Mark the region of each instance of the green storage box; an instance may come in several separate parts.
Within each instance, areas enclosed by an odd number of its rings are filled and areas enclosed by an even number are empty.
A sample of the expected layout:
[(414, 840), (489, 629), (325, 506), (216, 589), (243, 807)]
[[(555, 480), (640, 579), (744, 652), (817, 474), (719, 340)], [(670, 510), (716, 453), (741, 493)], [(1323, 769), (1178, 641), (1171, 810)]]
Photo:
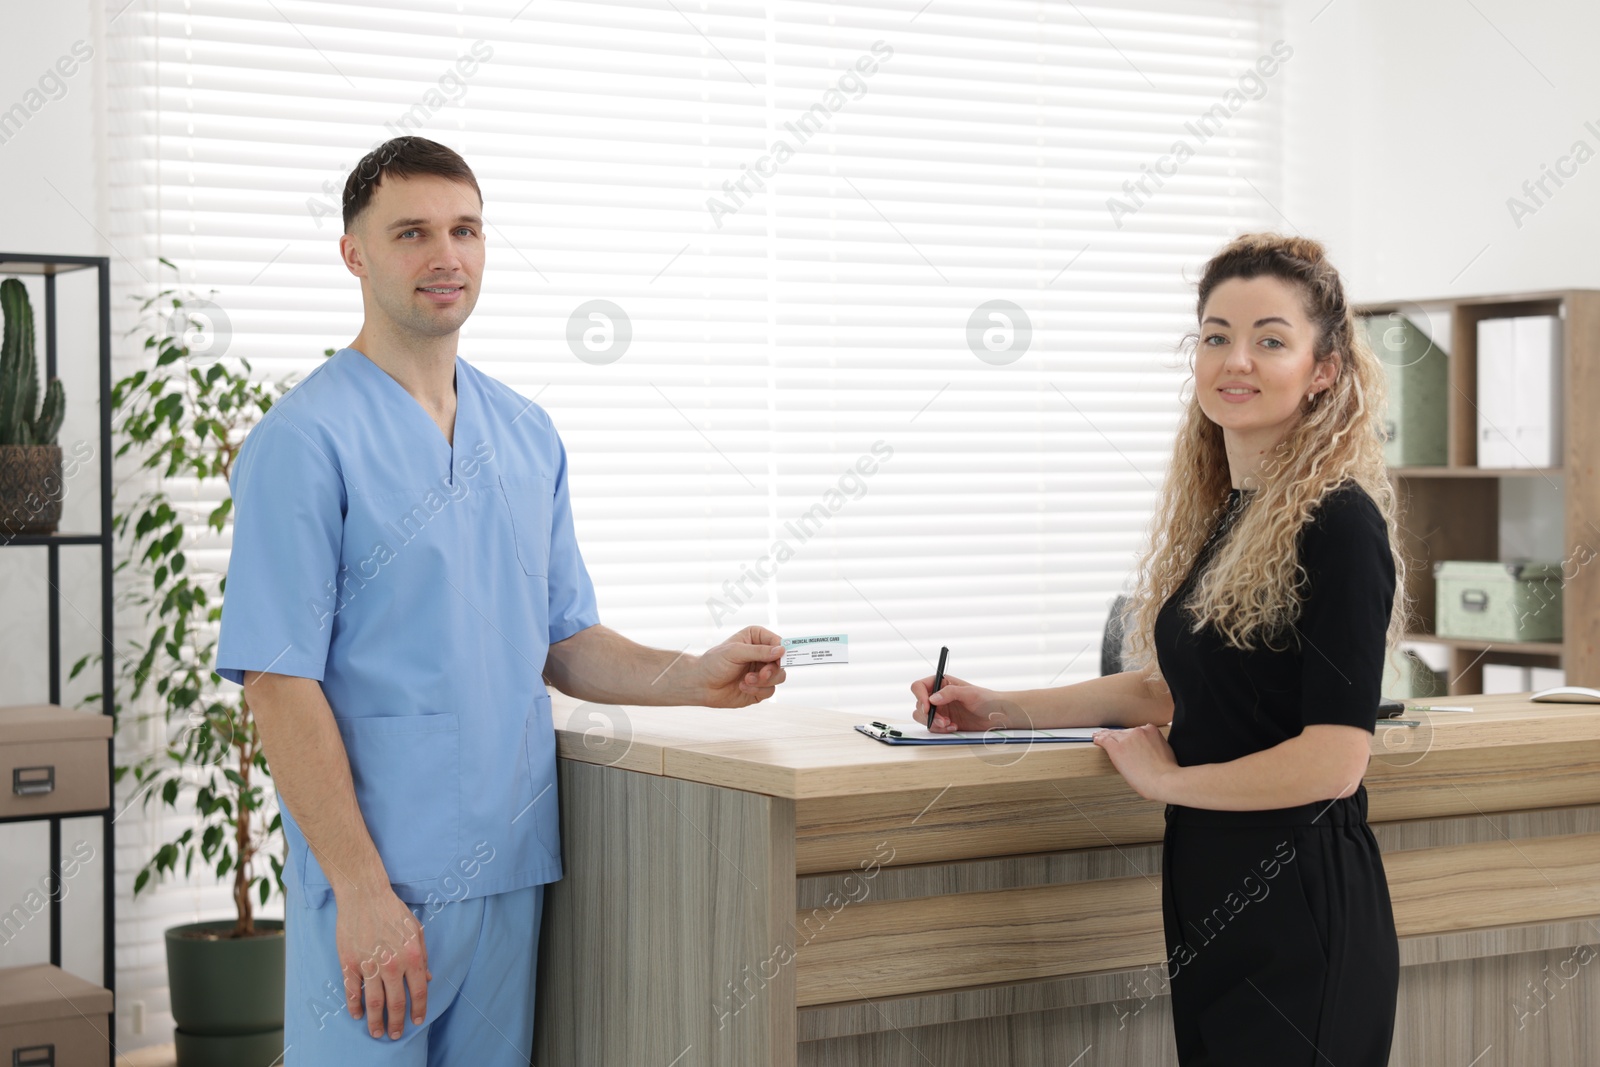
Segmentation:
[(1447, 689), (1441, 676), (1433, 670), (1414, 652), (1404, 649), (1397, 649), (1388, 655), (1381, 691), (1386, 699), (1408, 699), (1425, 698), (1446, 695)]
[(1444, 466), (1447, 462), (1446, 412), (1448, 395), (1448, 367), (1446, 353), (1408, 318), (1398, 312), (1365, 316), (1364, 321), (1370, 346), (1385, 369), (1388, 387), (1388, 409), (1384, 425), (1386, 462), (1392, 466)]
[(1562, 636), (1562, 569), (1559, 563), (1444, 561), (1435, 564), (1436, 600), (1436, 635), (1444, 637), (1508, 641), (1559, 641)]

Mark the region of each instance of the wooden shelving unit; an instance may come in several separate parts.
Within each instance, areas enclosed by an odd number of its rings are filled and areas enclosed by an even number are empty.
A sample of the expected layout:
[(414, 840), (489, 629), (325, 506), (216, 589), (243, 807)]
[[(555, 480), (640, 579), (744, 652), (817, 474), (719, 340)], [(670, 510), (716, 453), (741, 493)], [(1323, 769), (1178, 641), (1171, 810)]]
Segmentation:
[[(1596, 468), (1600, 452), (1600, 374), (1600, 290), (1565, 290), (1533, 293), (1366, 304), (1357, 309), (1360, 314), (1447, 312), (1450, 319), (1446, 467), (1391, 467), (1400, 505), (1401, 541), (1411, 565), (1406, 583), (1414, 605), (1412, 640), (1435, 642), (1449, 648), (1449, 693), (1481, 693), (1484, 662), (1563, 667), (1568, 684), (1600, 686), (1600, 480)], [(1563, 587), (1563, 640), (1559, 642), (1491, 642), (1435, 637), (1435, 589), (1431, 565), (1442, 560), (1498, 560), (1501, 479), (1540, 478), (1564, 490), (1565, 511), (1562, 561), (1567, 577)], [(1553, 469), (1486, 469), (1477, 467), (1477, 324), (1485, 318), (1556, 314), (1562, 321), (1564, 409), (1563, 466)]]
[(1442, 637), (1435, 634), (1418, 632), (1405, 634), (1405, 640), (1431, 642), (1452, 648), (1477, 653), (1493, 649), (1497, 655), (1495, 662), (1511, 662), (1499, 658), (1500, 654), (1520, 657), (1516, 662), (1527, 661), (1528, 665), (1551, 666), (1559, 665), (1547, 661), (1560, 657), (1564, 649), (1563, 642), (1496, 642), (1478, 639)]

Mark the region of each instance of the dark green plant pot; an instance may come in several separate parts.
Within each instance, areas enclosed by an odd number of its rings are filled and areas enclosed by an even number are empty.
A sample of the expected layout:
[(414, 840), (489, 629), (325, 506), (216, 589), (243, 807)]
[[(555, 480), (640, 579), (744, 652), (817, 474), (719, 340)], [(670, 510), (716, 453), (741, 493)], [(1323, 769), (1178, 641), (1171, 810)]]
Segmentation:
[(188, 1034), (180, 1029), (174, 1032), (176, 1060), (179, 1067), (281, 1067), (284, 1055), (284, 1035), (281, 1029), (251, 1034), (209, 1036)]
[(176, 1041), (179, 1067), (271, 1067), (283, 1054), (285, 944), (281, 920), (256, 920), (257, 936), (239, 939), (227, 937), (234, 925), (231, 920), (174, 926), (165, 932), (172, 1014), (177, 1024)]

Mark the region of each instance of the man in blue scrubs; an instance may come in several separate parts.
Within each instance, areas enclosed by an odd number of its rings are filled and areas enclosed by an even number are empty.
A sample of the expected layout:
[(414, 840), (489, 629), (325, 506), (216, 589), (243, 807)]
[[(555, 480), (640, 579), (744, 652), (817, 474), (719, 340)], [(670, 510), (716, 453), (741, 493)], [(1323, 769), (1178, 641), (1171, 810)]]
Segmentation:
[(547, 684), (582, 700), (622, 704), (746, 706), (767, 698), (784, 679), (778, 635), (754, 626), (698, 657), (645, 648), (600, 625), (593, 589), (574, 536), (565, 450), (546, 412), (457, 356), (458, 332), (476, 303), (484, 264), (482, 200), (473, 174), (456, 152), (423, 138), (406, 137), (375, 148), (346, 181), (341, 254), (361, 285), (365, 318), (360, 334), (279, 400), (248, 436), (230, 472), (235, 521), (217, 655), (217, 674), (244, 686), (278, 789), (286, 840), (286, 1064), (526, 1065), (530, 1060), (537, 941), (545, 883), (561, 878), (554, 738)]

